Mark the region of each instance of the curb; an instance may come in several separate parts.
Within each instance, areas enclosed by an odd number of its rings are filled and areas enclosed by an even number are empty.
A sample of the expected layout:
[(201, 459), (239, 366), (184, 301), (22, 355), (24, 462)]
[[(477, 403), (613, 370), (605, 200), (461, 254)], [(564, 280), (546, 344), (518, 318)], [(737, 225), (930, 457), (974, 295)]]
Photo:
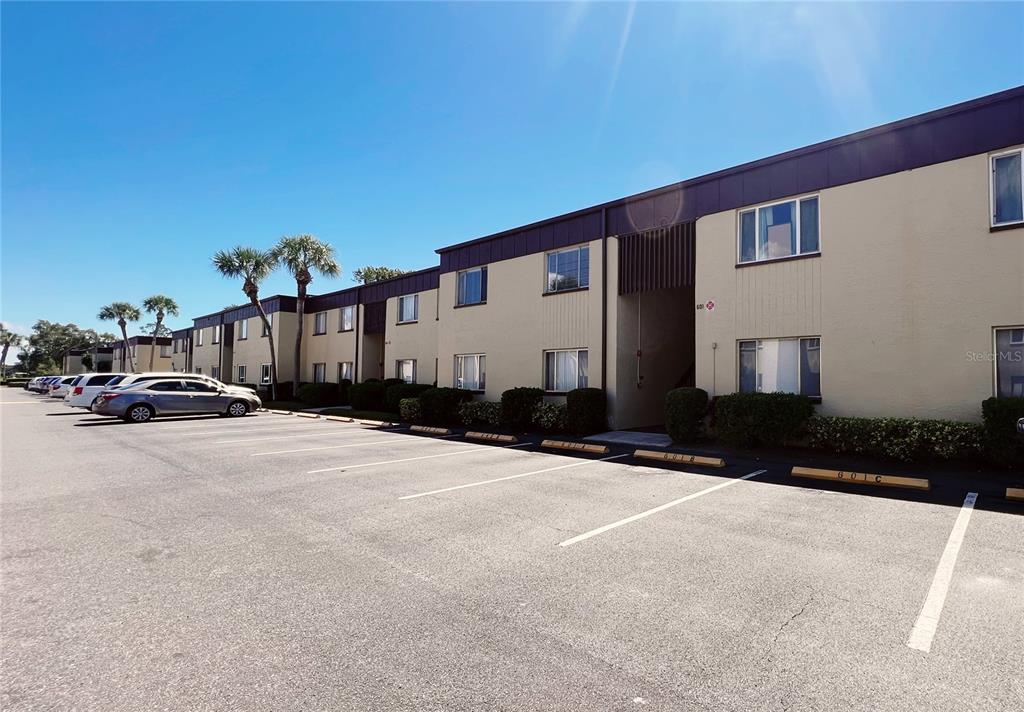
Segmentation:
[(452, 430), (445, 428), (428, 426), (418, 425), (411, 425), (410, 431), (436, 435), (450, 435)]
[(792, 476), (808, 478), (848, 482), (871, 485), (921, 490), (930, 490), (931, 486), (928, 479), (847, 471), (831, 470), (803, 467), (794, 467), (790, 470)]
[(487, 441), (513, 443), (518, 442), (518, 437), (511, 435), (490, 433), (475, 431), (467, 431), (464, 437), (468, 439)]
[(541, 447), (556, 449), (561, 449), (586, 452), (598, 454), (608, 454), (609, 448), (605, 445), (598, 445), (590, 443), (586, 443), (569, 441), (563, 441), (546, 439), (541, 442)]
[(724, 459), (701, 456), (683, 453), (665, 452), (638, 449), (634, 451), (633, 456), (639, 458), (664, 461), (680, 464), (695, 464), (718, 468), (726, 465)]

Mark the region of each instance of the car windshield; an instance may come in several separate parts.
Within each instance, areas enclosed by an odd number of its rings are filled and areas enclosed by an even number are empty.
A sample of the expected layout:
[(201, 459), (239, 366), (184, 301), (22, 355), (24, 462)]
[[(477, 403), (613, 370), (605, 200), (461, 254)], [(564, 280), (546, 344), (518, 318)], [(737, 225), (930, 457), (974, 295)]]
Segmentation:
[(121, 375), (116, 376), (109, 381), (105, 384), (109, 387), (115, 386), (124, 380), (125, 376)]

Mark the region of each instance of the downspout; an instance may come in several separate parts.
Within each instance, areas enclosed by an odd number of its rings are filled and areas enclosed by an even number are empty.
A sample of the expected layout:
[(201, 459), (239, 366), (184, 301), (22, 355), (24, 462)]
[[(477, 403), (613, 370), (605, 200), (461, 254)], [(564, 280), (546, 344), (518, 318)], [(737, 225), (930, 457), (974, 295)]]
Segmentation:
[(359, 375), (359, 346), (360, 324), (360, 313), (362, 304), (361, 295), (361, 287), (357, 287), (357, 298), (354, 310), (355, 349), (352, 378), (354, 383), (360, 382)]
[(602, 247), (601, 256), (602, 282), (601, 327), (601, 390), (607, 390), (607, 308), (608, 279), (607, 262), (607, 239), (606, 208), (601, 208), (601, 233)]

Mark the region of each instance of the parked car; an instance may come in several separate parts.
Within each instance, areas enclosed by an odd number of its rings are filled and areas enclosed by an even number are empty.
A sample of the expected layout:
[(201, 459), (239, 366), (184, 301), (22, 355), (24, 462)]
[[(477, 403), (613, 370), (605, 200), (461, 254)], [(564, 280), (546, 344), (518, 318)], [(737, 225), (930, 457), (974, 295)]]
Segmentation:
[(89, 409), (94, 399), (113, 379), (126, 375), (122, 373), (87, 373), (79, 376), (71, 385), (63, 402), (68, 406)]
[(50, 384), (48, 392), (49, 397), (54, 398), (62, 398), (67, 394), (69, 386), (77, 379), (77, 376), (64, 376), (55, 381)]
[(203, 374), (176, 372), (147, 372), (127, 374), (106, 384), (109, 391), (118, 388), (128, 388), (134, 384), (161, 379), (175, 379), (201, 381), (217, 387), (242, 394), (255, 394), (255, 390), (244, 386), (227, 385), (218, 380)]
[(215, 386), (202, 380), (179, 378), (159, 379), (119, 388), (104, 390), (97, 396), (91, 410), (96, 414), (119, 417), (128, 422), (142, 423), (163, 416), (215, 413), (225, 416), (240, 417), (263, 406), (260, 400), (253, 392), (242, 393)]
[(50, 384), (56, 380), (60, 380), (61, 376), (44, 376), (34, 379), (34, 384), (28, 389), (34, 392), (42, 394), (48, 392)]

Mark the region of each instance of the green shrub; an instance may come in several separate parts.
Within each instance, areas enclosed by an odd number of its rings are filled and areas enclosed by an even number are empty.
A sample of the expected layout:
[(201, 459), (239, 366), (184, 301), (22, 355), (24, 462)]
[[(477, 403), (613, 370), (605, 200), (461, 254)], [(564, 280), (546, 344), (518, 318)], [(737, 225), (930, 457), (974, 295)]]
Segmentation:
[(982, 402), (983, 426), (983, 441), (985, 452), (989, 459), (998, 464), (1024, 468), (1024, 434), (1016, 433), (1016, 421), (1024, 416), (1024, 398), (1015, 398), (989, 398)]
[(405, 398), (400, 400), (398, 410), (401, 420), (408, 423), (417, 424), (422, 422), (422, 413), (420, 399), (414, 397), (410, 398)]
[(472, 399), (472, 393), (468, 390), (443, 387), (441, 388), (432, 387), (423, 391), (419, 396), (423, 422), (429, 425), (438, 426), (446, 426), (458, 422), (460, 404)]
[(386, 378), (382, 381), (386, 392), (389, 387), (405, 383), (404, 379), (396, 378)]
[[(278, 382), (276, 389), (277, 400), (282, 401), (292, 400), (293, 396), (293, 382)], [(271, 400), (271, 388), (269, 384), (261, 384), (257, 389), (257, 393), (260, 398), (265, 401)]]
[(352, 381), (349, 379), (342, 379), (338, 385), (338, 405), (349, 405), (350, 403), (349, 389), (352, 385)]
[(373, 380), (355, 384), (348, 388), (349, 399), (353, 409), (360, 410), (374, 410), (379, 411), (384, 409), (384, 398), (385, 390), (383, 384), (379, 381)]
[(578, 435), (586, 435), (601, 432), (607, 429), (607, 400), (604, 390), (596, 388), (579, 388), (568, 392), (566, 397), (565, 426), (569, 432)]
[(527, 430), (533, 421), (533, 416), (537, 406), (543, 400), (543, 392), (540, 388), (519, 387), (504, 391), (501, 396), (501, 416), (503, 424), (518, 430)]
[(667, 392), (665, 399), (665, 424), (667, 432), (673, 441), (679, 443), (691, 442), (697, 439), (702, 431), (703, 423), (708, 411), (708, 393), (700, 388), (678, 388)]
[(566, 404), (558, 403), (551, 403), (539, 402), (534, 410), (533, 423), (542, 430), (548, 432), (561, 432), (566, 429), (568, 408)]
[(416, 398), (423, 392), (433, 386), (423, 384), (412, 384), (401, 382), (389, 386), (385, 384), (385, 404), (389, 412), (398, 412), (400, 401), (407, 398)]
[(813, 413), (813, 404), (808, 397), (794, 394), (776, 393), (735, 393), (715, 398), (714, 414), (717, 433), (723, 443), (745, 447), (752, 447), (762, 445), (781, 445), (799, 434)]
[(339, 388), (338, 384), (330, 383), (306, 383), (299, 386), (296, 392), (296, 396), (299, 401), (311, 406), (323, 406), (338, 405)]
[(481, 425), (496, 428), (501, 425), (501, 403), (492, 401), (468, 401), (461, 404), (459, 410), (460, 419), (464, 425), (469, 426)]
[(810, 445), (816, 448), (836, 452), (889, 458), (908, 462), (913, 461), (941, 459), (965, 459), (978, 456), (982, 448), (982, 428), (976, 424), (952, 421), (892, 418), (812, 417), (807, 424)]

